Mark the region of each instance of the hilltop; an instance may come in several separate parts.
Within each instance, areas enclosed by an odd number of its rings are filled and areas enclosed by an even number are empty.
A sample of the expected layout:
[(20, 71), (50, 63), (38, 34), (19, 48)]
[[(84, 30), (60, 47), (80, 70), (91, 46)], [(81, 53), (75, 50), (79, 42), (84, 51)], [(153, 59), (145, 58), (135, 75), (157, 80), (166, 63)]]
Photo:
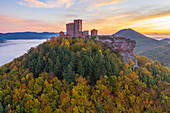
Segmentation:
[(157, 40), (147, 37), (144, 35), (132, 29), (125, 29), (121, 30), (114, 34), (116, 36), (123, 36), (132, 40), (135, 40), (136, 42), (136, 46), (134, 50), (135, 54), (141, 56), (145, 56), (154, 60), (157, 60), (162, 63), (166, 65), (166, 66), (170, 66), (170, 61), (169, 56), (170, 48), (167, 47), (169, 47), (168, 43), (167, 43), (169, 39), (161, 40), (162, 41)]
[(75, 112), (73, 113), (84, 112), (102, 113), (119, 112), (133, 112), (137, 113), (144, 112), (169, 112), (169, 81), (170, 69), (162, 65), (157, 61), (155, 62), (145, 57), (137, 57), (139, 68), (133, 68), (134, 61), (130, 60), (127, 64), (123, 62), (119, 51), (114, 51), (106, 44), (99, 41), (87, 39), (65, 37), (67, 38), (53, 38), (41, 44), (36, 48), (32, 48), (22, 56), (5, 65), (0, 68), (0, 112), (15, 112), (56, 113)]
[(13, 33), (0, 33), (0, 39), (6, 39), (10, 40), (19, 39), (44, 39), (48, 38), (55, 37), (59, 34), (58, 33), (48, 32), (39, 33), (37, 32), (17, 32)]
[(136, 45), (135, 50), (134, 52), (138, 54), (141, 52), (147, 51), (153, 49), (153, 48), (166, 45), (167, 43), (156, 40), (148, 37), (134, 30), (129, 28), (130, 29), (123, 29), (114, 34), (114, 36), (120, 36), (128, 38), (132, 40), (135, 40), (136, 41)]

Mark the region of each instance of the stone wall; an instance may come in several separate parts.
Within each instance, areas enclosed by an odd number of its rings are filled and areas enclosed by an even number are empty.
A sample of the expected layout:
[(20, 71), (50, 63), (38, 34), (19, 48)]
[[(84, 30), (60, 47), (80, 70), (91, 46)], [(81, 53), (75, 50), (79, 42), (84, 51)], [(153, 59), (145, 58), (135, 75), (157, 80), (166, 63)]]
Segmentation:
[(109, 46), (115, 51), (119, 51), (120, 55), (122, 56), (122, 60), (126, 63), (128, 63), (129, 59), (132, 59), (134, 63), (133, 67), (138, 67), (137, 61), (136, 57), (134, 53), (134, 50), (136, 43), (134, 40), (126, 39), (125, 37), (121, 37), (107, 36), (98, 36), (97, 35), (96, 40), (101, 41), (104, 43), (108, 43)]

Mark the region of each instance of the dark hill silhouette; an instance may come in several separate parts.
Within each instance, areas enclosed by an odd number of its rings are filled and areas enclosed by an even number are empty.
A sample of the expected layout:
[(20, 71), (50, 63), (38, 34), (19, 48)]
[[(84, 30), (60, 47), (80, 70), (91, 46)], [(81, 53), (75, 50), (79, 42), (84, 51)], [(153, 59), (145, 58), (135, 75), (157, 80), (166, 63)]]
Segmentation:
[(0, 39), (0, 43), (4, 43), (6, 41), (4, 39)]
[(50, 32), (44, 32), (40, 33), (34, 32), (16, 32), (14, 33), (0, 33), (0, 39), (8, 39), (6, 40), (15, 39), (43, 39), (48, 38), (55, 37), (59, 34), (58, 33)]
[(168, 38), (166, 38), (159, 41), (166, 42), (170, 43), (170, 39)]
[(153, 49), (153, 48), (166, 45), (167, 43), (156, 40), (148, 37), (134, 30), (129, 28), (130, 29), (123, 29), (114, 34), (114, 36), (120, 36), (128, 38), (132, 40), (135, 40), (136, 42), (135, 53), (139, 53), (138, 54), (141, 52), (147, 51)]

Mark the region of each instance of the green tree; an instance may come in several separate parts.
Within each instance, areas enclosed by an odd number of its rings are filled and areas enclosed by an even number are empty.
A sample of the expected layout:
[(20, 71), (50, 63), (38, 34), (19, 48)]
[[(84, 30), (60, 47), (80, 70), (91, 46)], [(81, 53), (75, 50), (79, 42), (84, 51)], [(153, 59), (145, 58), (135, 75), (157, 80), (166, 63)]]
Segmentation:
[(49, 66), (49, 72), (54, 72), (54, 65), (53, 61), (49, 58), (49, 62), (48, 60)]
[(98, 104), (97, 103), (96, 108), (98, 112), (99, 113), (105, 113), (105, 111), (102, 106), (103, 105)]
[(5, 113), (7, 113), (10, 109), (11, 108), (9, 103), (5, 108)]
[(4, 109), (3, 111), (3, 107), (0, 101), (0, 113), (3, 113)]
[(66, 68), (64, 68), (63, 72), (64, 70), (63, 77), (66, 81), (70, 83), (73, 82), (74, 82), (75, 77), (75, 73), (72, 69), (72, 65), (71, 67), (72, 64), (71, 63), (67, 65)]
[(35, 74), (38, 78), (38, 74), (42, 73), (41, 72), (41, 68), (42, 64), (41, 63), (41, 59), (39, 57), (38, 60), (37, 64), (35, 68)]
[(61, 64), (59, 60), (59, 57), (57, 57), (56, 60), (56, 64), (54, 66), (54, 72), (56, 76), (60, 79), (62, 79), (62, 75), (61, 77), (62, 74), (61, 71), (62, 67), (61, 69)]
[(78, 63), (78, 71), (77, 69), (78, 74), (84, 76), (84, 70), (85, 72), (83, 65), (81, 61)]

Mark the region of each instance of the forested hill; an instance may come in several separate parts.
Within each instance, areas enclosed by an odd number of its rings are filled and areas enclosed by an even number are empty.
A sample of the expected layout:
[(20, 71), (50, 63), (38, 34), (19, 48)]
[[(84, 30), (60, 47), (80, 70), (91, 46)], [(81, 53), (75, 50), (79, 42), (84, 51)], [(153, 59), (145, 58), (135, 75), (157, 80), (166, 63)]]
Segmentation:
[(140, 53), (141, 56), (147, 56), (147, 57), (152, 59), (153, 60), (157, 60), (163, 64), (168, 67), (170, 67), (170, 44), (168, 44), (168, 45), (155, 48), (151, 50), (144, 52)]
[(33, 113), (62, 113), (67, 112), (71, 113), (86, 112), (91, 113), (129, 112), (139, 113), (142, 112), (169, 112), (169, 95), (170, 69), (161, 65), (158, 61), (154, 62), (146, 57), (137, 57), (139, 68), (132, 68), (133, 62), (131, 59), (128, 64), (123, 63), (118, 52), (112, 50), (105, 44), (93, 40), (77, 38), (53, 38), (47, 41), (35, 48), (31, 48), (29, 52), (7, 64), (1, 67), (0, 68), (0, 112), (10, 113), (14, 112), (19, 113), (35, 112)]

